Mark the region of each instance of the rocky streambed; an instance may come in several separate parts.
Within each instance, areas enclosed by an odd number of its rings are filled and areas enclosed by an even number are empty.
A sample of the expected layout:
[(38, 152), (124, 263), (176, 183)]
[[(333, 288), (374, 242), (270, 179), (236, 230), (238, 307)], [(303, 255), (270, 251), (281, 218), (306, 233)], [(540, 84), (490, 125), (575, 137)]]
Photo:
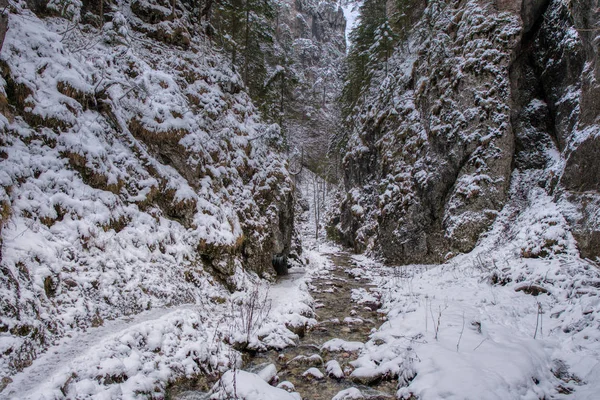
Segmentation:
[[(382, 323), (382, 314), (378, 312), (380, 306), (378, 292), (368, 279), (356, 275), (351, 272), (355, 267), (350, 256), (346, 252), (329, 255), (333, 268), (314, 277), (309, 285), (309, 289), (316, 302), (316, 317), (318, 324), (305, 331), (296, 346), (277, 351), (273, 350), (246, 356), (243, 370), (260, 374), (273, 385), (291, 391), (298, 392), (304, 400), (330, 400), (342, 391), (349, 389), (353, 397), (342, 397), (350, 399), (359, 398), (359, 390), (364, 399), (393, 399), (397, 384), (395, 381), (380, 378), (352, 376), (353, 367), (352, 363), (357, 357), (372, 331)], [(201, 399), (209, 398), (206, 391), (212, 382), (195, 381), (174, 386), (169, 393), (170, 398), (182, 400)], [(290, 279), (282, 276), (281, 280)]]

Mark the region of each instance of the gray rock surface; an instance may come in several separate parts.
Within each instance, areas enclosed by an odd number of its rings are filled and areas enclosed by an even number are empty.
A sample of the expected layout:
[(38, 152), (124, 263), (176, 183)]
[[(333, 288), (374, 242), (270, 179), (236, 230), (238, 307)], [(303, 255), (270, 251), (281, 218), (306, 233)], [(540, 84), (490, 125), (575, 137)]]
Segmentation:
[(598, 10), (585, 2), (569, 3), (559, 0), (529, 2), (499, 0), (495, 1), (469, 1), (444, 5), (432, 1), (413, 27), (411, 39), (394, 56), (392, 69), (387, 77), (376, 77), (356, 117), (344, 160), (344, 183), (349, 193), (342, 205), (336, 234), (358, 251), (371, 250), (383, 256), (388, 262), (401, 263), (439, 262), (456, 253), (470, 251), (495, 220), (507, 201), (508, 191), (514, 171), (530, 171), (531, 182), (526, 182), (523, 190), (541, 185), (560, 204), (583, 256), (592, 258), (600, 255), (597, 207), (599, 203), (600, 177), (599, 105), (597, 28)]

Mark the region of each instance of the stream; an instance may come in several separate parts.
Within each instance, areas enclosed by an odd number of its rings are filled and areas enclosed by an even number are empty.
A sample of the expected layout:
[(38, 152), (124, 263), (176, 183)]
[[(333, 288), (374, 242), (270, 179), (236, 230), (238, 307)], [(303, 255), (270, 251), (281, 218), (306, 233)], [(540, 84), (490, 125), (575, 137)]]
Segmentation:
[[(352, 370), (350, 362), (356, 359), (359, 351), (328, 351), (320, 348), (323, 344), (332, 339), (338, 338), (350, 342), (366, 342), (371, 332), (382, 324), (382, 315), (377, 312), (380, 305), (378, 301), (358, 303), (352, 299), (352, 290), (362, 288), (369, 292), (376, 287), (367, 279), (353, 276), (349, 271), (356, 267), (349, 254), (344, 253), (328, 254), (334, 268), (314, 276), (309, 284), (309, 290), (315, 301), (318, 324), (307, 330), (296, 346), (280, 350), (272, 350), (245, 357), (245, 361), (242, 369), (256, 373), (269, 364), (275, 364), (280, 382), (290, 381), (303, 400), (330, 400), (340, 391), (353, 387), (361, 391), (365, 399), (394, 399), (397, 385), (396, 381), (379, 381), (366, 385), (350, 380), (348, 376)], [(198, 400), (207, 398), (206, 394), (212, 382), (196, 381), (175, 384), (169, 391), (168, 398), (182, 400)], [(345, 376), (339, 379), (327, 376), (325, 364), (331, 360), (337, 360)], [(317, 368), (325, 377), (319, 379), (302, 375), (311, 367)], [(290, 276), (279, 277), (277, 284), (284, 284), (286, 280), (294, 279), (292, 270)], [(377, 297), (377, 291), (371, 293)]]

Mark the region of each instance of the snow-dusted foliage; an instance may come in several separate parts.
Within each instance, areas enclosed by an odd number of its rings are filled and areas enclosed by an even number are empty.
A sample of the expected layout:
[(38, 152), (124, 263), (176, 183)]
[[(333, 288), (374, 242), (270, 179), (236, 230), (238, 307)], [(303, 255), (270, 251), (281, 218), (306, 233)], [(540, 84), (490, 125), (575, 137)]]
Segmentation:
[[(70, 18), (54, 17), (39, 18), (21, 2), (11, 3), (8, 32), (0, 56), (0, 192), (2, 237), (0, 291), (0, 370), (3, 378), (27, 367), (43, 350), (72, 330), (84, 330), (121, 316), (184, 303), (221, 301), (222, 281), (234, 290), (247, 272), (272, 277), (271, 256), (289, 252), (293, 218), (291, 185), (285, 159), (277, 154), (279, 129), (262, 124), (239, 78), (189, 20), (186, 9), (177, 1), (173, 17), (170, 1), (136, 1), (105, 2), (104, 15), (107, 21), (100, 30), (93, 24), (77, 23), (81, 2), (52, 2), (48, 5)], [(195, 340), (205, 334), (201, 327), (191, 334)]]

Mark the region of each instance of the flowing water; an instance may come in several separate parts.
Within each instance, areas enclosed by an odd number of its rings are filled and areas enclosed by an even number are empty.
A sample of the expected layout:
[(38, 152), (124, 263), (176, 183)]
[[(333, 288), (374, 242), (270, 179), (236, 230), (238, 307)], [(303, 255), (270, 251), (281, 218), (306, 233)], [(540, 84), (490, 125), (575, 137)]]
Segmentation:
[[(297, 346), (278, 351), (273, 350), (246, 357), (243, 369), (252, 372), (257, 372), (269, 364), (275, 364), (280, 382), (290, 381), (304, 400), (331, 400), (339, 391), (352, 387), (358, 388), (366, 399), (392, 399), (397, 385), (395, 381), (381, 381), (372, 383), (368, 386), (356, 383), (349, 379), (348, 374), (352, 369), (350, 362), (357, 358), (357, 352), (342, 351), (332, 352), (321, 350), (321, 346), (330, 339), (339, 338), (347, 341), (366, 342), (370, 333), (382, 323), (381, 316), (378, 312), (379, 305), (377, 301), (359, 304), (352, 300), (352, 289), (364, 288), (368, 291), (375, 288), (367, 279), (354, 277), (349, 272), (354, 266), (349, 255), (342, 253), (329, 255), (334, 267), (331, 271), (313, 278), (309, 286), (311, 294), (317, 303), (316, 311), (318, 324), (310, 329), (301, 337)], [(195, 386), (189, 382), (183, 383), (172, 388), (169, 397), (176, 399), (200, 399), (204, 397), (190, 395), (190, 389), (207, 390), (211, 382), (196, 381)], [(325, 365), (329, 360), (337, 360), (346, 376), (341, 379), (327, 377)], [(316, 367), (326, 376), (322, 379), (304, 377), (303, 373), (311, 367)], [(293, 279), (290, 277), (283, 277), (279, 280)], [(184, 390), (186, 395), (180, 395)]]

